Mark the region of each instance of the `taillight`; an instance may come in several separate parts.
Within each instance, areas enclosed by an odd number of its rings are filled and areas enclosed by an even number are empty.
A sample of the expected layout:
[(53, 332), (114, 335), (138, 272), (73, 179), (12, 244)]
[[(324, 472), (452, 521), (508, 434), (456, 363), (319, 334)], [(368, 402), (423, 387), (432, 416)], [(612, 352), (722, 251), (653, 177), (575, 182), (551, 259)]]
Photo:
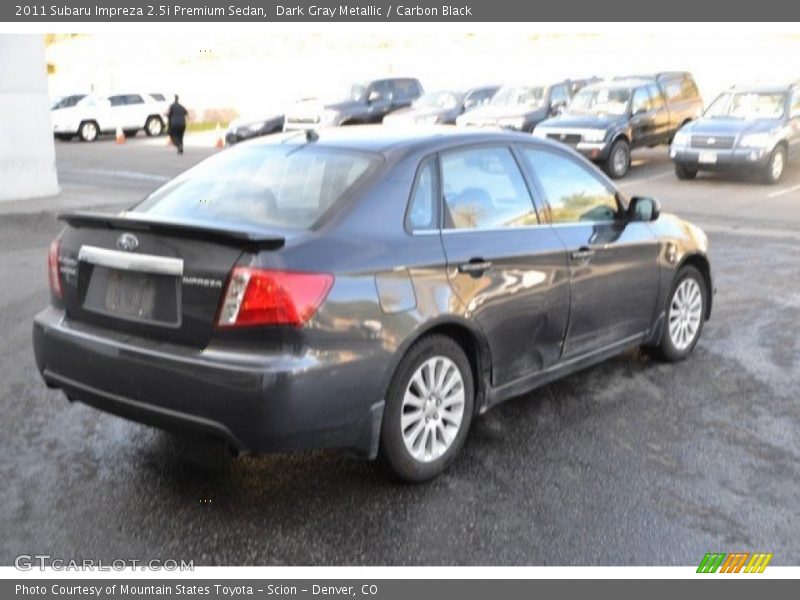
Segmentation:
[(220, 311), (217, 323), (219, 327), (231, 327), (257, 325), (302, 325), (310, 318), (326, 298), (334, 279), (331, 274), (269, 270), (245, 267), (235, 267), (231, 273)]
[(58, 260), (60, 247), (60, 238), (55, 238), (50, 245), (48, 255), (48, 273), (50, 290), (59, 299), (63, 298), (63, 294), (59, 272), (59, 264)]

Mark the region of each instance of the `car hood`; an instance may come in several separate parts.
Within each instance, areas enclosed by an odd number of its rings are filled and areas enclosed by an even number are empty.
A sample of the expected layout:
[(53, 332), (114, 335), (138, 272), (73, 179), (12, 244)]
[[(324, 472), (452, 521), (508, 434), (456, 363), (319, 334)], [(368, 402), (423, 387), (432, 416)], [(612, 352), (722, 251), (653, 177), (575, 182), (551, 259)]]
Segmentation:
[(552, 118), (546, 120), (539, 125), (540, 128), (565, 129), (606, 129), (619, 124), (624, 124), (627, 120), (626, 116), (587, 114), (566, 114)]
[(698, 135), (717, 136), (734, 136), (752, 133), (765, 133), (773, 130), (781, 125), (781, 120), (777, 119), (744, 119), (722, 118), (705, 118), (690, 123), (682, 128), (682, 132)]
[(503, 119), (523, 117), (527, 118), (529, 117), (542, 115), (546, 110), (542, 107), (538, 107), (534, 108), (522, 106), (517, 107), (513, 106), (496, 106), (489, 105), (477, 108), (465, 113), (467, 120), (476, 120)]

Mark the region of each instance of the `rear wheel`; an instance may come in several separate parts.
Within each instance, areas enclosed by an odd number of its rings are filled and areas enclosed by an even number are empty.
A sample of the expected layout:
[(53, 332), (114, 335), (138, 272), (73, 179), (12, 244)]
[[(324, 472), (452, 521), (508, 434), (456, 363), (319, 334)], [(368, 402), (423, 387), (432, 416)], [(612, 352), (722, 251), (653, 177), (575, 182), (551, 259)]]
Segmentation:
[(685, 266), (678, 273), (673, 284), (666, 310), (666, 321), (660, 342), (654, 349), (657, 357), (667, 361), (673, 362), (685, 359), (693, 350), (702, 332), (708, 304), (708, 292), (705, 281), (701, 273), (694, 266)]
[(422, 339), (410, 349), (397, 368), (388, 391), (380, 442), (381, 456), (395, 474), (406, 481), (417, 482), (428, 480), (440, 474), (451, 464), (464, 443), (472, 419), (474, 398), (473, 376), (468, 358), (460, 346), (448, 336), (433, 335)]
[(154, 115), (152, 115), (147, 118), (145, 125), (145, 131), (147, 136), (152, 137), (161, 135), (164, 131), (164, 124), (161, 118)]
[(786, 159), (786, 150), (783, 145), (779, 145), (774, 149), (766, 166), (762, 174), (762, 178), (766, 184), (775, 184), (779, 182), (785, 169)]
[(678, 179), (683, 180), (691, 180), (695, 178), (698, 173), (698, 169), (694, 168), (683, 165), (679, 163), (675, 163), (675, 172)]
[(96, 140), (99, 134), (99, 129), (97, 125), (94, 121), (87, 121), (82, 123), (79, 128), (78, 133), (80, 139), (85, 142), (91, 142)]
[(629, 169), (631, 160), (630, 153), (630, 146), (625, 139), (619, 138), (613, 142), (610, 152), (605, 164), (605, 169), (609, 176), (615, 179), (624, 177), (627, 173)]

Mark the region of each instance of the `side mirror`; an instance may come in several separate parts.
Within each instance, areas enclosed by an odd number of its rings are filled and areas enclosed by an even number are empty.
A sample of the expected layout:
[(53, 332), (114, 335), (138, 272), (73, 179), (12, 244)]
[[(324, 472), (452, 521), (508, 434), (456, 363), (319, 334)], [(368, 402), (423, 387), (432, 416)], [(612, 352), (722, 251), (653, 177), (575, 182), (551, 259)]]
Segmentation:
[(628, 209), (628, 216), (630, 221), (647, 222), (655, 221), (660, 217), (661, 211), (661, 207), (660, 203), (657, 199), (649, 197), (637, 197), (631, 199)]

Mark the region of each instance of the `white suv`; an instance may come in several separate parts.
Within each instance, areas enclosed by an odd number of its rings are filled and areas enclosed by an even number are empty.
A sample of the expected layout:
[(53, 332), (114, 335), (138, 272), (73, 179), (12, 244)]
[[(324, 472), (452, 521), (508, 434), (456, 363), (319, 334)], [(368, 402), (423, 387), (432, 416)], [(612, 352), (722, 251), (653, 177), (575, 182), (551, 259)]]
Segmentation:
[(142, 128), (148, 136), (159, 136), (165, 131), (164, 102), (157, 99), (160, 94), (136, 93), (124, 93), (105, 96), (88, 95), (71, 107), (51, 111), (54, 135), (60, 139), (67, 140), (77, 135), (82, 141), (94, 141), (100, 133), (113, 133), (120, 127), (126, 136), (134, 136)]

